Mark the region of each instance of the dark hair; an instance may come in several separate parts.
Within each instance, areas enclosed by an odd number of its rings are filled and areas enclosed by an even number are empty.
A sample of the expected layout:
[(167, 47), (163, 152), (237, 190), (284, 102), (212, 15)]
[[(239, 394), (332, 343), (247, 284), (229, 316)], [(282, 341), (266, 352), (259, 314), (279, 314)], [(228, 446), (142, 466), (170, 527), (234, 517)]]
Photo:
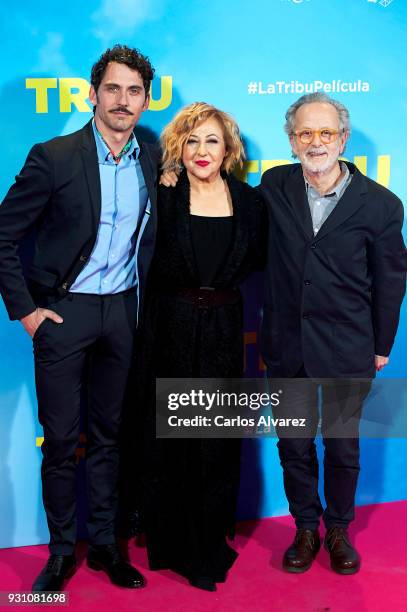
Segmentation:
[(133, 70), (138, 71), (142, 79), (146, 95), (148, 95), (155, 70), (150, 63), (149, 58), (141, 54), (137, 49), (131, 48), (125, 45), (116, 44), (111, 49), (109, 48), (103, 53), (99, 59), (93, 66), (91, 72), (91, 83), (95, 90), (97, 92), (106, 70), (109, 63), (114, 62), (124, 64)]

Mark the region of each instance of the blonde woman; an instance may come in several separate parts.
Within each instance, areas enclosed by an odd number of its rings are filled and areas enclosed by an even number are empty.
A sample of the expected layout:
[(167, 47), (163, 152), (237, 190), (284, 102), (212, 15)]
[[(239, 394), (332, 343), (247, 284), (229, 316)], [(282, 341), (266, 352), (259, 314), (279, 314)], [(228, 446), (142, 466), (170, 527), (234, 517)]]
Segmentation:
[(186, 577), (193, 586), (212, 591), (216, 591), (216, 582), (223, 582), (237, 555), (225, 539), (233, 524), (239, 479), (240, 441), (232, 439), (155, 439), (155, 377), (241, 377), (243, 373), (243, 337), (241, 296), (238, 286), (255, 268), (261, 267), (264, 258), (266, 235), (263, 205), (254, 189), (236, 179), (230, 172), (242, 162), (244, 153), (237, 124), (227, 113), (201, 101), (183, 108), (162, 133), (163, 170), (177, 170), (179, 178), (176, 188), (159, 186), (157, 246), (148, 281), (148, 295), (138, 350), (140, 385), (148, 394), (144, 397), (146, 438), (145, 458), (143, 467), (145, 496), (144, 504), (149, 562), (152, 569), (171, 569)]

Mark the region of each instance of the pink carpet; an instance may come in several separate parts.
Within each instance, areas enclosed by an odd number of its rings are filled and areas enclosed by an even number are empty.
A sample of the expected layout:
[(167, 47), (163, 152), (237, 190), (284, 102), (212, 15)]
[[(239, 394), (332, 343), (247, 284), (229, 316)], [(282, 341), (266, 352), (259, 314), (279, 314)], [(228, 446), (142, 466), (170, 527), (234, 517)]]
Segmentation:
[[(405, 612), (407, 608), (407, 501), (358, 507), (357, 518), (350, 531), (353, 539), (362, 555), (362, 570), (354, 576), (338, 576), (330, 570), (328, 555), (323, 548), (310, 570), (302, 575), (288, 574), (281, 570), (281, 556), (294, 535), (293, 521), (288, 517), (275, 518), (240, 523), (235, 545), (240, 554), (225, 584), (219, 585), (216, 593), (209, 593), (190, 587), (185, 580), (168, 571), (152, 572), (148, 570), (145, 548), (130, 546), (131, 561), (146, 575), (148, 585), (144, 589), (132, 591), (113, 586), (105, 575), (88, 569), (84, 561), (85, 547), (79, 547), (80, 568), (69, 583), (70, 605), (66, 609), (78, 611), (110, 612), (147, 610), (149, 612), (170, 611), (185, 612), (209, 610), (223, 611), (324, 612), (371, 612), (380, 611)], [(48, 553), (45, 545), (0, 550), (0, 591), (29, 590), (33, 579), (41, 569)], [(26, 605), (25, 610), (35, 608)]]

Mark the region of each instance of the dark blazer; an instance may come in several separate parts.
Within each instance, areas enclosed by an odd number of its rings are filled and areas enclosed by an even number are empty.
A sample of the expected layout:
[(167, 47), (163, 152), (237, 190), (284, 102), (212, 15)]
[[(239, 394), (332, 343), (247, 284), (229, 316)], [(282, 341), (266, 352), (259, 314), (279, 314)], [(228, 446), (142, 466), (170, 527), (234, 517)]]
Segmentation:
[(280, 166), (265, 172), (261, 180), (260, 190), (267, 203), (270, 223), (269, 260), (266, 276), (266, 295), (261, 337), (262, 354), (270, 373), (275, 376), (294, 376), (303, 363), (308, 375), (323, 377), (366, 377), (375, 376), (374, 355), (389, 356), (397, 330), (400, 308), (405, 291), (406, 275), (406, 253), (401, 231), (403, 220), (403, 204), (393, 193), (361, 174), (353, 164), (347, 163), (352, 176), (351, 182), (331, 214), (314, 237), (301, 164)]
[[(47, 142), (34, 145), (29, 154), (24, 166), (0, 207), (0, 288), (10, 319), (20, 319), (34, 310), (41, 296), (55, 294), (64, 295), (82, 270), (95, 244), (101, 212), (101, 192), (96, 145), (91, 122), (88, 122), (83, 128), (72, 134), (55, 138)], [(156, 185), (158, 152), (153, 145), (141, 143), (139, 159), (145, 179), (151, 206), (145, 212), (149, 217), (142, 237), (138, 254), (138, 270), (140, 286), (140, 295), (142, 299), (147, 272), (153, 253), (156, 228)], [(19, 241), (35, 227), (36, 232), (33, 262), (25, 275), (17, 251)]]
[[(175, 188), (158, 187), (158, 227), (156, 249), (150, 270), (144, 320), (140, 326), (139, 374), (148, 378), (156, 376), (175, 377), (205, 376), (210, 377), (240, 377), (243, 371), (243, 323), (241, 302), (200, 310), (176, 295), (177, 288), (199, 288), (200, 280), (193, 249), (190, 224), (190, 202), (189, 181), (184, 171)], [(265, 261), (267, 220), (264, 204), (254, 189), (229, 175), (227, 181), (233, 203), (234, 229), (230, 249), (225, 261), (214, 278), (212, 286), (219, 289), (236, 288), (253, 270), (263, 266)]]

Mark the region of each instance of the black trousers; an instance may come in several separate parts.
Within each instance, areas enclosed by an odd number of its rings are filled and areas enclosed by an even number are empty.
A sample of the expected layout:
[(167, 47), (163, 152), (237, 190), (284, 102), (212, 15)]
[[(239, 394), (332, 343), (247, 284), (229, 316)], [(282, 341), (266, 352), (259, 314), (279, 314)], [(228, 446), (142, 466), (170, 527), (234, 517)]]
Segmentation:
[[(273, 408), (274, 416), (280, 418), (305, 418), (307, 427), (301, 431), (301, 438), (285, 429), (277, 427), (279, 456), (283, 470), (284, 486), (291, 514), (295, 520), (297, 528), (304, 528), (314, 530), (318, 528), (321, 514), (327, 530), (333, 526), (347, 527), (354, 518), (355, 494), (360, 469), (359, 458), (359, 425), (363, 402), (369, 392), (371, 385), (370, 381), (335, 379), (319, 380), (310, 379), (302, 381), (295, 380), (284, 387), (284, 398), (279, 407)], [(324, 492), (327, 507), (323, 510), (318, 491), (319, 469), (315, 441), (320, 415), (319, 404), (321, 408), (321, 430), (324, 448)], [(303, 366), (295, 378), (307, 379), (307, 375)]]
[(48, 319), (41, 324), (34, 336), (35, 375), (39, 414), (39, 420), (44, 430), (42, 473), (43, 498), (50, 534), (50, 551), (54, 554), (69, 554), (73, 552), (76, 539), (76, 452), (80, 431), (80, 403), (85, 371), (88, 396), (87, 427), (87, 480), (89, 515), (87, 524), (90, 541), (94, 544), (109, 544), (115, 542), (114, 529), (117, 507), (117, 487), (119, 456), (118, 442), (124, 392), (132, 359), (134, 333), (137, 314), (137, 291), (133, 289), (122, 293), (104, 296), (70, 293), (58, 302), (46, 305), (64, 318), (63, 324), (57, 324)]

